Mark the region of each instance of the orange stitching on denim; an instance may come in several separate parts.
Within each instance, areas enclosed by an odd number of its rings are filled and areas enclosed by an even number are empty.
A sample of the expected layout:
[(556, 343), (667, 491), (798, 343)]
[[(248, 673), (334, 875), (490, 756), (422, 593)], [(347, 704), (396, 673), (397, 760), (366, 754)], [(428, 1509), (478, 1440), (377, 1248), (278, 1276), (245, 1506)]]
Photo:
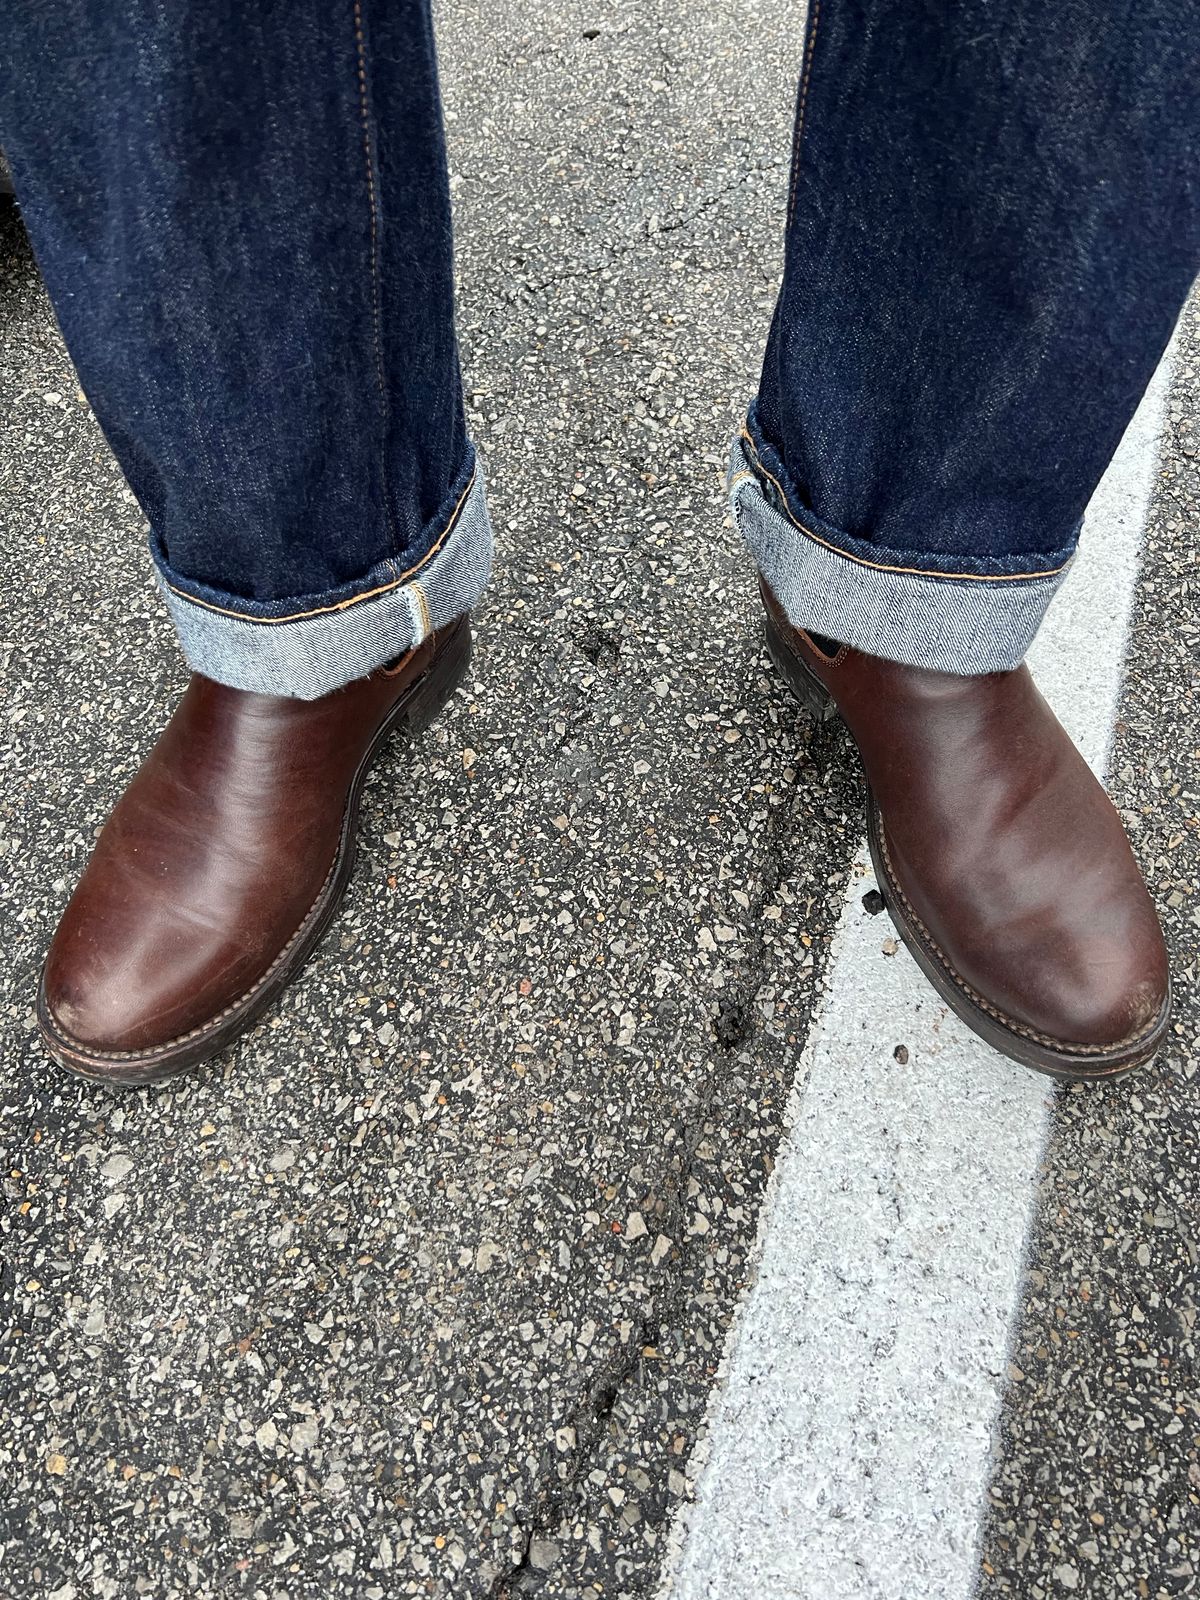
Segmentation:
[(378, 385), (380, 390), (382, 426), (380, 444), (381, 491), (385, 516), (391, 531), (394, 545), (399, 538), (388, 490), (387, 455), (387, 438), (390, 422), (382, 344), (382, 319), (378, 243), (378, 207), (376, 191), (376, 174), (371, 139), (364, 35), (361, 0), (354, 0), (354, 18), (357, 58), (357, 69), (370, 214), (370, 225), (373, 331)]
[(383, 677), (396, 677), (403, 673), (412, 660), (417, 654), (420, 646), (415, 646), (406, 652), (391, 666), (380, 669)]
[(792, 172), (788, 211), (788, 226), (790, 227), (794, 212), (800, 162), (800, 147), (817, 33), (819, 24), (821, 0), (814, 0), (814, 8), (798, 108), (794, 141)]
[(256, 617), (197, 598), (163, 580), (170, 591), (191, 604), (253, 624), (270, 624), (285, 623), (345, 610), (358, 603), (395, 589), (417, 573), (437, 554), (456, 525), (463, 505), (477, 479), (474, 470), (444, 530), (435, 543), (420, 561), (392, 581), (337, 603), (279, 617)]
[(980, 574), (923, 569), (873, 562), (844, 550), (815, 533), (796, 518), (778, 481), (763, 464), (753, 439), (743, 424), (738, 434), (750, 446), (756, 468), (774, 485), (788, 519), (810, 540), (848, 561), (876, 571), (958, 581), (974, 581), (1002, 583), (1050, 578), (1065, 571), (1069, 560), (1057, 568), (1044, 571), (1001, 575)]

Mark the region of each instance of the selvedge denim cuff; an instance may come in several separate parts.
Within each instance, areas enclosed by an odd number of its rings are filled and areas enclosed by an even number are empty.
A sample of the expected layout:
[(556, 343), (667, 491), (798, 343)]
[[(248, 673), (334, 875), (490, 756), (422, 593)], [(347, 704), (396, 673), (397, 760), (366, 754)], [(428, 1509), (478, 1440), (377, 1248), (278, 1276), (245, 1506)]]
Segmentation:
[(475, 607), (490, 575), (493, 543), (481, 465), (473, 451), (462, 474), (417, 551), (379, 563), (356, 582), (330, 592), (259, 604), (193, 583), (172, 571), (153, 533), (150, 540), (158, 581), (190, 668), (233, 688), (313, 700), (365, 675), (419, 645), (430, 633)]
[(735, 522), (761, 574), (793, 625), (832, 639), (874, 656), (907, 665), (964, 675), (1010, 670), (1020, 665), (1069, 566), (1068, 553), (1053, 570), (1018, 574), (936, 573), (890, 562), (882, 551), (878, 563), (838, 547), (814, 528), (805, 527), (789, 508), (780, 488), (768, 475), (745, 428), (733, 440), (727, 484)]

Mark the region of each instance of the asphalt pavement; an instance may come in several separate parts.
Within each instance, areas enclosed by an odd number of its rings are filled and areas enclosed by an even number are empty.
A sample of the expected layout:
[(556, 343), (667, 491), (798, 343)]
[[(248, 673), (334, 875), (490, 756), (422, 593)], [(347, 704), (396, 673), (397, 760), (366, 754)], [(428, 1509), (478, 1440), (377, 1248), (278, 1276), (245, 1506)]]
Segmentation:
[[(40, 958), (97, 829), (173, 706), (186, 675), (154, 590), (139, 515), (79, 390), (17, 218), (0, 215), (0, 1124), (6, 1197), (0, 1362), (0, 1592), (6, 1600), (197, 1596), (644, 1600), (671, 1584), (730, 1323), (754, 1275), (763, 1203), (862, 832), (856, 779), (840, 737), (797, 714), (762, 650), (754, 588), (720, 485), (727, 441), (753, 389), (776, 284), (801, 15), (753, 3), (455, 4), (439, 11), (461, 284), (459, 322), (471, 425), (486, 460), (498, 551), (469, 678), (434, 731), (379, 763), (367, 792), (358, 871), (343, 916), (281, 1006), (228, 1056), (158, 1091), (117, 1093), (70, 1079), (44, 1061), (33, 1034), (32, 999)], [(1198, 843), (1195, 606), (1189, 573), (1200, 513), (1196, 434), (1200, 338), (1193, 318), (1179, 344), (1111, 769), (1113, 786), (1168, 922), (1180, 1001), (1173, 1048), (1134, 1081), (1057, 1098), (979, 1549), (981, 1581), (1015, 1596), (1192, 1594), (1200, 1506), (1196, 1361)]]

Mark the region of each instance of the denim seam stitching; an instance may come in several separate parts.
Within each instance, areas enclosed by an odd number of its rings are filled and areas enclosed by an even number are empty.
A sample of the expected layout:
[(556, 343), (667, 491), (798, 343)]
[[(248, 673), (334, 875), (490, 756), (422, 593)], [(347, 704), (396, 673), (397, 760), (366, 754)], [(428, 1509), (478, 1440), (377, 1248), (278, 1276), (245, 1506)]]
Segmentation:
[(430, 609), (424, 587), (420, 581), (415, 581), (411, 587), (411, 592), (418, 605), (420, 617), (420, 636), (422, 640), (428, 636), (432, 630), (432, 619)]
[(793, 153), (792, 172), (788, 210), (788, 225), (790, 229), (794, 213), (801, 156), (801, 142), (818, 27), (820, 18), (821, 0), (815, 0), (812, 24), (809, 36), (807, 56), (804, 71), (797, 114)]
[(474, 471), (453, 511), (445, 529), (426, 554), (413, 566), (390, 582), (333, 604), (278, 617), (262, 617), (220, 606), (193, 596), (164, 579), (167, 588), (181, 599), (219, 614), (252, 623), (268, 625), (294, 622), (315, 616), (335, 613), (397, 588), (418, 572), (438, 553), (457, 524), (462, 507), (477, 479)]
[(1158, 1024), (1158, 1019), (1119, 1040), (1097, 1045), (1071, 1043), (1036, 1031), (1012, 1018), (989, 1002), (959, 975), (948, 958), (935, 941), (929, 929), (916, 912), (899, 882), (889, 853), (881, 809), (876, 806), (879, 838), (890, 887), (896, 892), (912, 922), (924, 938), (925, 943), (954, 982), (976, 1005), (1013, 1032), (1065, 1053), (1080, 1055), (1099, 1055), (1136, 1044), (1153, 1033)]
[(389, 493), (387, 465), (387, 442), (390, 420), (382, 346), (382, 318), (378, 242), (378, 208), (376, 190), (376, 170), (371, 137), (365, 47), (361, 0), (354, 0), (354, 19), (357, 59), (357, 70), (370, 218), (370, 270), (371, 274), (373, 331), (377, 378), (381, 405), (381, 430), (379, 457), (384, 514), (391, 533), (393, 549), (399, 548), (399, 535)]
[[(976, 581), (1001, 584), (1052, 578), (1065, 571), (1069, 561), (1056, 568), (1043, 571), (997, 575), (944, 571), (901, 566), (874, 562), (842, 549), (814, 532), (799, 521), (791, 509), (782, 487), (762, 462), (756, 446), (747, 429), (743, 425), (738, 434), (750, 447), (756, 468), (773, 484), (778, 493), (786, 516), (807, 538), (846, 560), (868, 569), (888, 573), (957, 581)], [(730, 487), (740, 480), (736, 477), (730, 480)]]

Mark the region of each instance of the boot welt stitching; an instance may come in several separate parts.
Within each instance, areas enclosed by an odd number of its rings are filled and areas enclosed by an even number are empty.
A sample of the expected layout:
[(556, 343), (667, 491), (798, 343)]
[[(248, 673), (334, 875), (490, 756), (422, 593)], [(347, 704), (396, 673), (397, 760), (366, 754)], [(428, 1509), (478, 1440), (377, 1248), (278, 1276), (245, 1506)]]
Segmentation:
[(927, 946), (935, 955), (953, 981), (977, 1006), (1014, 1033), (1064, 1053), (1083, 1055), (1101, 1055), (1134, 1045), (1153, 1034), (1159, 1023), (1159, 1018), (1122, 1039), (1109, 1044), (1094, 1045), (1070, 1043), (1038, 1032), (1010, 1017), (983, 997), (959, 975), (913, 907), (897, 878), (887, 845), (882, 813), (875, 805), (881, 851), (890, 886), (901, 901), (910, 920), (922, 935)]

